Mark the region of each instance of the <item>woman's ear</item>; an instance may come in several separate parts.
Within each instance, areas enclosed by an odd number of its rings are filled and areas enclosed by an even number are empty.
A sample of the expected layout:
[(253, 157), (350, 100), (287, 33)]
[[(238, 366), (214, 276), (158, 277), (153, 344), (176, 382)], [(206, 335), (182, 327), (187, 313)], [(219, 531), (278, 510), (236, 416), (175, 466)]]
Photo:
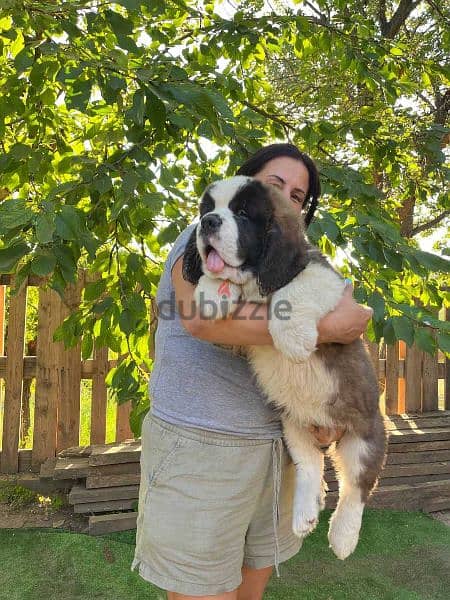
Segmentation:
[(194, 228), (185, 249), (183, 257), (182, 274), (183, 278), (194, 285), (197, 285), (200, 278), (203, 274), (201, 258), (197, 248), (196, 234), (197, 228)]
[(287, 285), (293, 278), (305, 268), (308, 263), (307, 246), (305, 242), (298, 236), (289, 236), (287, 232), (283, 232), (277, 222), (274, 222), (271, 227), (267, 235), (266, 242), (261, 261), (258, 267), (257, 279), (260, 292), (264, 297)]

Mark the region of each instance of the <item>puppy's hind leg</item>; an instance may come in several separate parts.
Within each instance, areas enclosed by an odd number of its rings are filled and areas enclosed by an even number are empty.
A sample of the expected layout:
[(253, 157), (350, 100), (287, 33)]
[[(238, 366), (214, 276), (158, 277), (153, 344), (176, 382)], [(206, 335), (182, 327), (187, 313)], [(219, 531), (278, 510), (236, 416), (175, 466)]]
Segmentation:
[(344, 559), (354, 551), (358, 542), (364, 506), (367, 499), (375, 485), (384, 461), (384, 446), (381, 431), (380, 432), (380, 439), (364, 439), (350, 432), (346, 433), (336, 446), (333, 458), (339, 481), (339, 499), (337, 507), (330, 521), (328, 537), (331, 547), (338, 558)]
[(287, 420), (283, 420), (284, 435), (293, 461), (296, 468), (296, 478), (293, 511), (292, 530), (299, 538), (303, 538), (314, 530), (318, 522), (319, 514), (324, 505), (324, 497), (325, 489), (323, 483), (324, 455), (316, 445), (314, 436), (306, 429), (293, 424)]

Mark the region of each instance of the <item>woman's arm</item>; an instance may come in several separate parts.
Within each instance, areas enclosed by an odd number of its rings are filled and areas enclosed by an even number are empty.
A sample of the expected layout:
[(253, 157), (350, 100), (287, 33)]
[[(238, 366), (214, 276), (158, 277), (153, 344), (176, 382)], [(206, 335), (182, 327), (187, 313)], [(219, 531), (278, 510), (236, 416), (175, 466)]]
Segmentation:
[[(183, 318), (183, 315), (193, 315), (192, 307), (194, 303), (193, 295), (195, 287), (184, 279), (182, 275), (182, 256), (173, 265), (172, 276), (176, 301), (182, 323), (186, 330), (197, 338), (214, 343), (234, 345), (260, 345), (273, 344), (268, 328), (269, 305), (261, 305), (249, 302), (242, 303), (237, 318), (230, 317), (223, 319), (213, 320), (203, 319), (197, 313), (191, 318)], [(372, 314), (372, 309), (357, 304), (352, 297), (352, 286), (347, 286), (341, 300), (335, 310), (325, 316), (318, 324), (318, 344), (328, 342), (349, 343), (359, 337), (365, 330)]]

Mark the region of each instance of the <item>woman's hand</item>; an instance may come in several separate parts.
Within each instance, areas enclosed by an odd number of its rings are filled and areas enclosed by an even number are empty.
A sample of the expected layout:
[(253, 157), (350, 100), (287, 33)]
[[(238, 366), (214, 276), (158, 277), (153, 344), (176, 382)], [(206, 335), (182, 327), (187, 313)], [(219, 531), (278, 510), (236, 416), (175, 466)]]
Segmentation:
[(353, 298), (353, 286), (348, 284), (340, 301), (334, 310), (329, 313), (318, 322), (318, 344), (331, 342), (347, 344), (359, 338), (366, 329), (367, 325), (373, 314), (373, 310), (369, 307), (358, 304)]

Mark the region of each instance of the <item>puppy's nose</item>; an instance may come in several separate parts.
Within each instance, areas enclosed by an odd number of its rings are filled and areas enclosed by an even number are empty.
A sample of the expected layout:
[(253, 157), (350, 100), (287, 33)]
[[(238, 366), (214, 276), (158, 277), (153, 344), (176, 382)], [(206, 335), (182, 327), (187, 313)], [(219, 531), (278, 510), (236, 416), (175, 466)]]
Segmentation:
[(212, 213), (204, 216), (201, 220), (201, 229), (203, 233), (208, 234), (217, 232), (220, 227), (222, 223), (222, 218), (216, 214)]

